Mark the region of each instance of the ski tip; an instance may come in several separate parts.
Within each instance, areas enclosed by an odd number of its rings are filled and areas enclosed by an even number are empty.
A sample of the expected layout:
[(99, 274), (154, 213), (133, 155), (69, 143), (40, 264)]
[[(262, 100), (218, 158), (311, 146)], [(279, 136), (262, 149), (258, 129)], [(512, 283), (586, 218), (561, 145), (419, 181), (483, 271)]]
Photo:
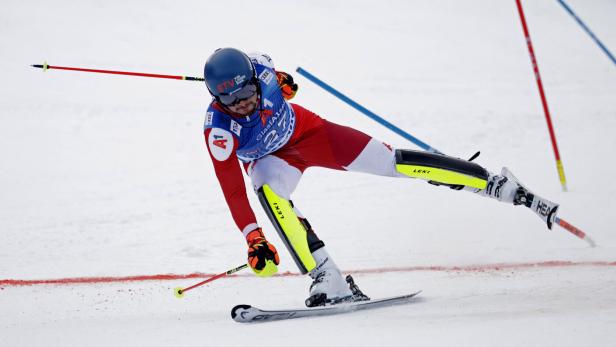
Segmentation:
[(239, 313), (238, 311), (248, 310), (249, 309), (253, 307), (251, 305), (241, 304), (240, 305), (236, 305), (231, 311), (231, 315), (232, 319), (236, 320), (235, 318), (237, 317)]
[(416, 299), (417, 296), (422, 293), (422, 290), (418, 290), (418, 291), (412, 293), (407, 296), (408, 299)]

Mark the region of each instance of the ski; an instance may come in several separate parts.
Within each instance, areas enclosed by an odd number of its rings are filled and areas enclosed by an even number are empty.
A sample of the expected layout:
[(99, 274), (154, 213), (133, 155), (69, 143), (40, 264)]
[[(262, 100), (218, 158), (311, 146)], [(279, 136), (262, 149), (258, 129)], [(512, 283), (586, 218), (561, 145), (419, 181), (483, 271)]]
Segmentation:
[(265, 322), (291, 319), (308, 317), (327, 316), (348, 313), (361, 310), (372, 309), (396, 305), (406, 304), (414, 301), (415, 297), (422, 291), (419, 291), (414, 293), (386, 298), (371, 300), (337, 304), (323, 307), (291, 309), (271, 310), (265, 310), (249, 305), (236, 305), (231, 311), (231, 316), (234, 321), (242, 323)]

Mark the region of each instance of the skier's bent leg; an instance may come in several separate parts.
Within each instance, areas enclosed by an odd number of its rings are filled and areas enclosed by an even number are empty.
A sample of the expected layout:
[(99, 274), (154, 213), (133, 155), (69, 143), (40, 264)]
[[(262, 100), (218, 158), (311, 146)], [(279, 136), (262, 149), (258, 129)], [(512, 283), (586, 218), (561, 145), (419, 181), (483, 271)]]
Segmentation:
[(295, 189), (301, 178), (302, 172), (277, 156), (269, 155), (259, 160), (249, 168), (249, 174), (252, 180), (253, 186), (265, 211), (276, 230), (288, 249), (301, 272), (306, 273), (316, 266), (315, 262), (311, 255), (312, 251), (322, 247), (322, 243), (314, 233), (309, 233), (298, 217), (293, 207), (290, 196)]
[(285, 199), (277, 194), (267, 184), (258, 189), (257, 193), (260, 201), (273, 224), (302, 274), (308, 273), (313, 280), (306, 303), (307, 307), (318, 306), (348, 300), (363, 300), (365, 296), (354, 296), (354, 292), (344, 279), (341, 272), (326, 250), (324, 243), (318, 238), (307, 219), (302, 216), (291, 200)]
[(298, 267), (303, 274), (308, 273), (313, 280), (310, 290), (310, 295), (307, 301), (307, 305), (314, 306), (340, 301), (349, 298), (353, 300), (361, 300), (366, 298), (356, 286), (351, 287), (344, 279), (341, 272), (327, 252), (323, 241), (319, 239), (309, 222), (294, 205), (290, 197), (301, 177), (301, 171), (276, 156), (267, 156), (256, 162), (249, 170), (255, 190), (265, 211)]

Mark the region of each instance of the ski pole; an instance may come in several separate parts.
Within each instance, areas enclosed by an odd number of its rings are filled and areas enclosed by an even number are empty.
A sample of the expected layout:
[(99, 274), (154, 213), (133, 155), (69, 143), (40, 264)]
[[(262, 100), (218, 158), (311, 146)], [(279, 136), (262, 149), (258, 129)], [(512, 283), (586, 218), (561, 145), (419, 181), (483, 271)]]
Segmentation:
[(96, 73), (114, 74), (121, 75), (125, 75), (145, 77), (159, 78), (172, 79), (194, 81), (204, 81), (204, 78), (197, 77), (181, 76), (171, 75), (157, 74), (134, 72), (118, 71), (108, 70), (94, 69), (84, 68), (70, 67), (54, 66), (48, 65), (46, 61), (43, 65), (31, 65), (32, 67), (44, 69), (42, 71), (46, 71), (51, 69), (76, 71)]
[(215, 275), (203, 281), (193, 285), (186, 288), (182, 288), (180, 287), (174, 288), (174, 295), (178, 298), (182, 298), (185, 292), (206, 284), (213, 281), (226, 276), (240, 271), (248, 267), (247, 263), (237, 267), (229, 270), (225, 272)]

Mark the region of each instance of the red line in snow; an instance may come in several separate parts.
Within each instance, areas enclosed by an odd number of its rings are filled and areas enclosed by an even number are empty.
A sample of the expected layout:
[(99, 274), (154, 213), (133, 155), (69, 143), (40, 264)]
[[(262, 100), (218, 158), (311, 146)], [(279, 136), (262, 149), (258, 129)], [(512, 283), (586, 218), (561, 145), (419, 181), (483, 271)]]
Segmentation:
[[(542, 262), (514, 263), (481, 264), (475, 265), (453, 266), (422, 266), (361, 269), (345, 271), (354, 274), (368, 274), (398, 272), (431, 271), (450, 272), (484, 272), (523, 269), (546, 268), (579, 267), (616, 267), (616, 261), (588, 261), (584, 262), (562, 261), (546, 261)], [(33, 280), (28, 280), (6, 279), (0, 280), (0, 287), (17, 286), (50, 285), (88, 284), (109, 283), (137, 282), (148, 281), (163, 281), (184, 279), (205, 278), (214, 276), (215, 274), (194, 273), (192, 274), (167, 274), (119, 277), (86, 277), (53, 279)], [(287, 272), (276, 275), (277, 276), (299, 276), (299, 273)], [(243, 277), (253, 276), (251, 274), (245, 274), (243, 275), (233, 275), (227, 276), (224, 278)]]
[(465, 272), (476, 272), (499, 271), (514, 269), (552, 268), (561, 267), (579, 267), (583, 266), (606, 267), (616, 267), (616, 261), (591, 261), (583, 262), (561, 261), (545, 261), (543, 262), (513, 263), (479, 264), (477, 265), (453, 266), (419, 266), (409, 267), (389, 268), (369, 269), (353, 271), (348, 271), (351, 273), (363, 273), (367, 274), (372, 273), (402, 272), (421, 271)]

